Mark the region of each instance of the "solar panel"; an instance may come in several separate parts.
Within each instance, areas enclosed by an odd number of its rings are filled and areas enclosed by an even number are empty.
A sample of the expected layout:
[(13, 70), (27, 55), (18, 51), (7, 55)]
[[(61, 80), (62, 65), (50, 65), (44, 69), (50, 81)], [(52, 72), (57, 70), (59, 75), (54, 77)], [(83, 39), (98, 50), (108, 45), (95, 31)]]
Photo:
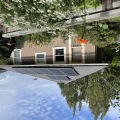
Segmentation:
[(40, 70), (39, 68), (40, 72), (44, 73), (42, 74), (51, 75), (55, 75), (47, 69), (45, 68), (40, 68)]
[(54, 80), (68, 80), (66, 81), (70, 80), (70, 78), (66, 76), (46, 76)]
[(65, 81), (71, 80), (70, 77), (71, 76), (78, 76), (79, 74), (72, 68), (13, 68), (15, 71), (23, 74), (28, 74), (30, 75), (34, 74), (39, 75), (43, 75), (50, 78), (50, 79), (55, 80), (67, 80)]
[(55, 76), (60, 79), (58, 80), (70, 80), (70, 78), (66, 76)]
[(74, 69), (70, 68), (60, 68), (60, 69), (65, 75), (70, 76), (78, 76), (79, 75)]
[(64, 75), (64, 73), (63, 73), (57, 68), (49, 68), (50, 71), (56, 75)]
[(22, 69), (16, 68), (12, 69), (16, 72), (23, 74), (28, 74), (26, 72), (21, 70)]
[(55, 76), (47, 76), (50, 78), (54, 80), (60, 80)]
[(44, 74), (37, 68), (31, 68), (30, 70), (34, 72), (36, 74)]
[(32, 72), (31, 69), (27, 68), (21, 68), (19, 69), (23, 71), (27, 74), (34, 74), (33, 70)]

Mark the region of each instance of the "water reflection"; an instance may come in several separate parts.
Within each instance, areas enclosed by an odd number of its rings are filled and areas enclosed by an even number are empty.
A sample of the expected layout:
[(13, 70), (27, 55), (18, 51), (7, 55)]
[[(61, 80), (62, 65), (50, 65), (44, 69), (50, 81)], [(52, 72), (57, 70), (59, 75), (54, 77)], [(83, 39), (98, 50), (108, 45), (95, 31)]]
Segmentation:
[(33, 80), (33, 77), (16, 73), (9, 71), (0, 74), (0, 98), (1, 96), (0, 103), (0, 119), (3, 120), (93, 120), (94, 118), (100, 120), (100, 118), (104, 117), (104, 120), (119, 120), (119, 114), (120, 100), (119, 95), (120, 85), (119, 78), (120, 80), (119, 72), (119, 67), (115, 68), (107, 68), (106, 70), (98, 72), (84, 78), (75, 81), (68, 84), (58, 84), (55, 82), (50, 81), (37, 78), (39, 79), (37, 81)]
[(81, 110), (83, 101), (84, 101), (89, 104), (89, 108), (94, 117), (94, 120), (98, 120), (96, 119), (100, 116), (101, 120), (105, 116), (111, 106), (116, 107), (114, 108), (120, 107), (120, 71), (120, 67), (116, 67), (114, 68), (108, 68), (101, 72), (101, 71), (98, 72), (83, 78), (75, 81), (68, 84), (59, 84), (59, 86), (61, 90), (61, 94), (64, 96), (65, 96), (68, 106), (73, 109), (73, 115), (75, 115), (75, 112), (77, 108), (78, 107), (80, 111)]

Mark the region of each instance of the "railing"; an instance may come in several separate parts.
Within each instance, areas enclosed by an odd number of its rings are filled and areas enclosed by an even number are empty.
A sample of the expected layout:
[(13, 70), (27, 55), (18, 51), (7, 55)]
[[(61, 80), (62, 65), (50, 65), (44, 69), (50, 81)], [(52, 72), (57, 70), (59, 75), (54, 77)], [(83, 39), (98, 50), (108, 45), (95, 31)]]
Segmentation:
[(73, 36), (71, 40), (71, 46), (72, 48), (76, 47), (80, 47), (82, 45), (78, 42), (77, 41), (77, 37), (75, 36)]

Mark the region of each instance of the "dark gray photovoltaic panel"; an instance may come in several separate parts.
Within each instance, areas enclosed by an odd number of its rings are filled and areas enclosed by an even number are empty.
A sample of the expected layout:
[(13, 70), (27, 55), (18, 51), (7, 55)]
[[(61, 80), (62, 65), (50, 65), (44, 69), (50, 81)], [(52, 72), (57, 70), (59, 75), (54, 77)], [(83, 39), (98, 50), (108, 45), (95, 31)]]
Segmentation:
[(31, 68), (30, 70), (34, 72), (34, 74), (44, 74), (38, 69), (40, 68)]
[(16, 72), (23, 74), (28, 74), (26, 72), (21, 70), (21, 68), (14, 68), (13, 70)]
[(50, 75), (55, 75), (51, 72), (46, 68), (39, 68), (39, 69), (43, 74)]
[(63, 80), (67, 81), (71, 80), (70, 77), (71, 76), (78, 76), (79, 74), (72, 68), (34, 68), (30, 67), (32, 68), (13, 68), (13, 70), (22, 74), (27, 74), (31, 75), (35, 74), (40, 75), (44, 75), (52, 79), (53, 80)]
[(36, 73), (32, 72), (30, 68), (21, 68), (19, 69), (23, 71), (27, 74), (34, 74)]
[(79, 75), (74, 69), (70, 68), (60, 68), (60, 70), (68, 76), (78, 76)]
[(71, 79), (66, 76), (57, 76), (56, 77), (60, 79), (58, 80), (69, 80)]
[(55, 76), (47, 76), (50, 78), (54, 80), (60, 80)]
[(64, 75), (64, 73), (63, 73), (57, 68), (49, 68), (50, 71), (56, 75)]
[(50, 78), (54, 80), (71, 80), (66, 76), (47, 76)]

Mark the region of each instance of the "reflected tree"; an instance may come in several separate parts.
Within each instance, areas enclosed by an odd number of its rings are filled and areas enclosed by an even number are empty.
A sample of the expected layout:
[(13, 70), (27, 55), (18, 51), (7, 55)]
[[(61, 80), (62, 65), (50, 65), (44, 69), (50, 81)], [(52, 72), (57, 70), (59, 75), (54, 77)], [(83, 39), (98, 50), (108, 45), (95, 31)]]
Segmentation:
[[(112, 104), (113, 107), (119, 107), (119, 98), (120, 92), (119, 94), (120, 88), (120, 84), (119, 67), (115, 67), (113, 68), (109, 68), (105, 69), (103, 73), (101, 73), (101, 71), (98, 72), (83, 78), (77, 80), (68, 84), (59, 84), (60, 89), (61, 87), (61, 92), (64, 97), (65, 97), (69, 107), (73, 109), (73, 116), (78, 106), (80, 111), (81, 110), (82, 104), (83, 101), (89, 104), (89, 108), (94, 116), (94, 120), (98, 120), (96, 119), (100, 116), (102, 120), (103, 118), (109, 109), (109, 108)], [(117, 102), (114, 102), (116, 98)]]
[[(62, 95), (66, 97), (66, 100), (70, 108), (73, 108), (73, 114), (75, 114), (75, 109), (76, 111), (77, 102), (79, 105), (79, 110), (80, 110), (82, 105), (82, 101), (87, 101), (87, 91), (86, 90), (88, 82), (86, 79), (87, 78), (82, 78), (84, 79), (80, 81), (78, 80), (74, 82), (67, 84), (63, 85), (65, 84), (59, 84), (59, 85), (61, 89)], [(81, 91), (83, 92), (80, 92)]]

